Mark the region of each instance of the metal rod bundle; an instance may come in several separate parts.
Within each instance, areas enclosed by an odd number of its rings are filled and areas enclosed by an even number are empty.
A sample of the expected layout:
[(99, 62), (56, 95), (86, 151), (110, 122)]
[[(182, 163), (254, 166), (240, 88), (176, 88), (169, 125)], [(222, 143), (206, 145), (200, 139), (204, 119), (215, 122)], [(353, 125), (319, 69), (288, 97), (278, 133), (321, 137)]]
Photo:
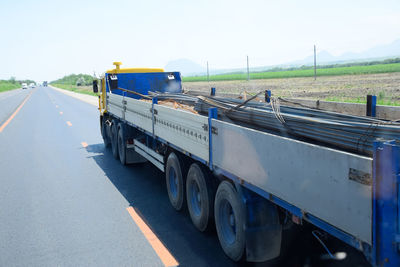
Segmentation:
[(296, 139), (356, 153), (363, 155), (371, 156), (373, 151), (373, 142), (380, 138), (388, 140), (400, 140), (400, 123), (381, 120), (373, 118), (354, 116), (307, 108), (303, 108), (284, 106), (272, 100), (271, 104), (253, 102), (245, 102), (242, 100), (223, 98), (199, 96), (191, 96), (183, 94), (160, 94), (156, 96), (160, 99), (173, 99), (189, 105), (194, 105), (194, 109), (198, 112), (206, 115), (210, 107), (217, 107), (219, 119), (269, 132)]

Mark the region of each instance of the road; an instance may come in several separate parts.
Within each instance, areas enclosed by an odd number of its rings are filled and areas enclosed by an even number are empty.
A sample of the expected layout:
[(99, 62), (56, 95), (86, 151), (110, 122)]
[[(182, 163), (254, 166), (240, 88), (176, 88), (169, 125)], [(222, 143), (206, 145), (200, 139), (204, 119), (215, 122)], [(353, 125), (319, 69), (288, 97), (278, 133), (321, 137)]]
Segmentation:
[[(150, 164), (123, 166), (113, 158), (110, 150), (104, 147), (99, 130), (98, 111), (96, 107), (47, 87), (25, 90), (20, 89), (0, 94), (0, 266), (166, 266), (174, 262), (182, 266), (237, 266), (224, 255), (214, 231), (200, 233), (193, 226), (187, 212), (177, 213), (169, 203), (163, 174)], [(302, 244), (289, 251), (288, 261), (302, 267), (308, 261), (303, 255), (324, 251), (315, 239), (308, 233)], [(258, 267), (267, 264), (253, 264)], [(137, 218), (132, 217), (132, 210)]]
[(31, 94), (19, 111), (0, 133), (0, 185), (0, 266), (77, 266), (81, 265), (110, 266), (163, 266), (163, 263), (127, 210), (131, 205), (181, 266), (229, 266), (233, 264), (224, 255), (214, 234), (201, 234), (193, 227), (187, 214), (178, 213), (170, 206), (164, 183), (164, 176), (155, 168), (148, 164), (124, 167), (114, 158), (109, 150), (104, 148), (99, 131), (98, 110), (93, 106), (49, 88), (42, 87), (31, 90), (16, 90), (0, 96), (0, 126), (4, 123), (24, 99)]
[(30, 92), (29, 90), (25, 89), (19, 89), (17, 90), (13, 90), (0, 93), (0, 127), (12, 114), (18, 106)]

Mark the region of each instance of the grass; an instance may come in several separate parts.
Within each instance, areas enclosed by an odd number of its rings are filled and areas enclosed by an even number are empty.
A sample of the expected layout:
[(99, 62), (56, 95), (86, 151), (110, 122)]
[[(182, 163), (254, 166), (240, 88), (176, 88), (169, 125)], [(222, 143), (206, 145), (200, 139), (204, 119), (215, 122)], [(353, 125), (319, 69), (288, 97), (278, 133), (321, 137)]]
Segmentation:
[(0, 92), (8, 91), (11, 90), (21, 88), (21, 85), (18, 83), (13, 83), (8, 81), (0, 80)]
[[(328, 97), (324, 99), (325, 101), (336, 102), (355, 103), (366, 104), (366, 98), (358, 97)], [(377, 105), (397, 106), (400, 106), (400, 101), (384, 98), (380, 98), (378, 94), (377, 99)]]
[[(400, 63), (396, 63), (392, 64), (382, 64), (362, 66), (338, 67), (317, 69), (317, 76), (330, 76), (345, 75), (368, 74), (381, 73), (400, 72)], [(270, 71), (262, 72), (250, 73), (250, 79), (268, 79), (283, 78), (306, 77), (314, 77), (314, 69), (299, 69), (297, 70), (283, 71)], [(241, 80), (247, 80), (247, 73), (233, 73), (235, 74), (230, 74), (210, 75), (210, 81), (218, 81)], [(191, 77), (183, 77), (183, 82), (190, 82), (207, 81), (207, 76), (195, 76)]]
[(51, 85), (55, 87), (71, 91), (78, 93), (90, 95), (94, 96), (98, 96), (97, 95), (96, 93), (93, 93), (92, 88), (91, 86), (77, 86), (65, 84), (61, 84), (53, 83)]

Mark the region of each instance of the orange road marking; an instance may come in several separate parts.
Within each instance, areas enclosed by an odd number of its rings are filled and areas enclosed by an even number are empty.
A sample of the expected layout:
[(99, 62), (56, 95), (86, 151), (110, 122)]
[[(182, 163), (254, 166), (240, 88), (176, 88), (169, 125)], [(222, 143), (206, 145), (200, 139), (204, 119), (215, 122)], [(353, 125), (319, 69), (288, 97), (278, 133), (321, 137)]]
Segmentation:
[(66, 122), (68, 126), (72, 126), (72, 123), (69, 121)]
[(62, 111), (59, 112), (61, 116), (63, 113)]
[(32, 92), (31, 92), (18, 107), (14, 112), (0, 127), (0, 134), (4, 129), (12, 120), (21, 109), (23, 106), (27, 101), (32, 94)]
[(176, 260), (162, 243), (143, 220), (134, 209), (133, 207), (128, 207), (127, 210), (136, 224), (142, 232), (161, 260), (165, 266), (179, 266), (179, 264)]
[(81, 142), (81, 145), (85, 148), (89, 145), (85, 142)]

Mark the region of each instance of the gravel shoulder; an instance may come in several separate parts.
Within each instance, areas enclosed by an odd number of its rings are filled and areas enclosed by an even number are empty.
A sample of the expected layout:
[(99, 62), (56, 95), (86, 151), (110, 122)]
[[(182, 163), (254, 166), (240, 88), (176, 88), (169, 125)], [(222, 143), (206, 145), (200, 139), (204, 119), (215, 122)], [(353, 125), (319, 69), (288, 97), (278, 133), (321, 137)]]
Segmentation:
[(98, 97), (89, 95), (83, 94), (78, 93), (63, 89), (62, 89), (49, 85), (49, 87), (53, 89), (80, 100), (95, 106), (98, 106)]

